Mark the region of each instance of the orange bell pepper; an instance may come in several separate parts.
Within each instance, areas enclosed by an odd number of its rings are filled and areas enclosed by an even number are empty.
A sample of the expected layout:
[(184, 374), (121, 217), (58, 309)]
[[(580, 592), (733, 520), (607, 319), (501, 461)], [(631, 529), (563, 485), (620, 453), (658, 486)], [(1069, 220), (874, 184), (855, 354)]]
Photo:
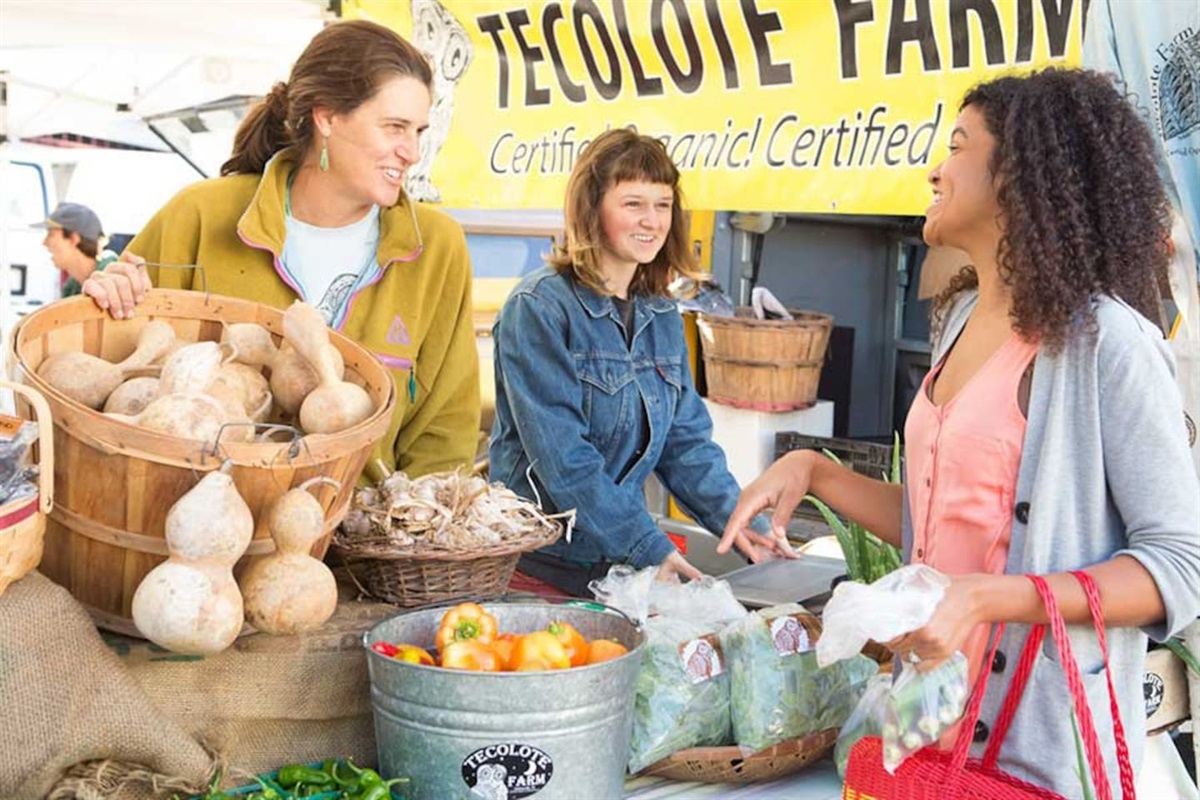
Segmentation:
[(512, 656), (513, 651), (517, 642), (521, 637), (518, 635), (510, 632), (506, 632), (498, 635), (495, 640), (491, 643), (492, 648), (501, 659), (502, 669), (507, 670), (511, 670)]
[(562, 645), (554, 635), (547, 631), (535, 631), (520, 638), (514, 646), (510, 662), (513, 670), (522, 671), (564, 669), (570, 667), (570, 660)]
[(551, 633), (563, 646), (566, 652), (571, 666), (581, 666), (587, 662), (588, 650), (588, 642), (571, 624), (560, 621), (554, 621), (547, 627), (547, 631)]
[(611, 639), (597, 639), (590, 642), (588, 649), (587, 664), (594, 664), (617, 658), (627, 653), (628, 649), (623, 645)]
[(468, 639), (449, 643), (441, 652), (441, 666), (445, 668), (476, 671), (500, 671), (502, 667), (499, 655), (492, 648), (490, 644)]
[(495, 639), (497, 632), (497, 620), (481, 606), (472, 602), (463, 602), (450, 609), (444, 616), (436, 635), (436, 645), (439, 650), (443, 650), (453, 641), (477, 640), (482, 643), (490, 643)]

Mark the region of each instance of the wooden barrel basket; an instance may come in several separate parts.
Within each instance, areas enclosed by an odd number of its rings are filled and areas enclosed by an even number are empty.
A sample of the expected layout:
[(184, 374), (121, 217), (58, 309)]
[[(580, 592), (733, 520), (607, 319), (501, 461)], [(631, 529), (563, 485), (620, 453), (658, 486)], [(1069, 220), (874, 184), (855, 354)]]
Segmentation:
[(166, 559), (165, 518), (172, 505), (208, 472), (231, 460), (233, 481), (257, 521), (252, 543), (234, 571), (240, 572), (252, 557), (273, 551), (264, 511), (287, 490), (318, 474), (335, 479), (342, 489), (325, 486), (316, 495), (325, 509), (326, 533), (313, 548), (313, 556), (323, 557), (335, 528), (349, 508), (355, 483), (377, 443), (386, 435), (396, 398), (392, 375), (369, 351), (337, 332), (330, 331), (330, 341), (345, 357), (346, 379), (364, 386), (377, 410), (364, 422), (336, 434), (310, 434), (292, 442), (208, 443), (177, 438), (118, 421), (66, 397), (37, 376), (36, 369), (49, 354), (78, 350), (116, 362), (131, 354), (141, 330), (150, 319), (169, 322), (179, 338), (192, 341), (220, 339), (223, 323), (256, 322), (270, 330), (278, 343), (282, 333), (282, 311), (252, 301), (188, 291), (156, 289), (149, 291), (132, 320), (113, 320), (86, 296), (59, 301), (23, 317), (14, 328), (11, 371), (23, 382), (42, 392), (50, 406), (54, 425), (54, 506), (47, 521), (41, 572), (70, 591), (102, 628), (139, 637), (131, 617), (132, 597), (145, 574)]
[(789, 308), (794, 320), (759, 320), (753, 317), (749, 308), (739, 308), (735, 317), (699, 315), (697, 321), (704, 363), (708, 398), (720, 404), (763, 411), (786, 411), (807, 408), (814, 404), (833, 324), (832, 315)]

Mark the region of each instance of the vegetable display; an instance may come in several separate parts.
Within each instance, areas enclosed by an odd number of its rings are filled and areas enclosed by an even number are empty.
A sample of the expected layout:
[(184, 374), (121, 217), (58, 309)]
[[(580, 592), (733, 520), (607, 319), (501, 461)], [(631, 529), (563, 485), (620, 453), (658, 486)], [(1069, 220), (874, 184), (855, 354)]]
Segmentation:
[[(900, 551), (853, 521), (844, 521), (827, 505), (813, 495), (808, 495), (803, 499), (817, 508), (827, 524), (833, 531), (846, 561), (848, 579), (869, 584), (903, 565)], [(901, 461), (899, 437), (897, 433), (894, 439), (890, 474), (879, 476), (889, 483), (899, 483), (901, 479)], [(840, 465), (842, 461), (828, 449), (823, 453)]]

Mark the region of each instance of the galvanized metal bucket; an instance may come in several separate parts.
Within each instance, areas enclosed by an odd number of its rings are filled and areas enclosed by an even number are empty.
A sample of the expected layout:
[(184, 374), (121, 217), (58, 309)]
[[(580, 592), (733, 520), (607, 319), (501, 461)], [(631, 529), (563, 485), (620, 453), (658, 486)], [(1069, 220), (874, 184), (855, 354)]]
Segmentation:
[(502, 673), (471, 672), (416, 665), (380, 655), (369, 648), (376, 642), (409, 643), (431, 649), (446, 606), (416, 610), (383, 620), (364, 634), (368, 662), (380, 771), (384, 776), (408, 776), (412, 782), (401, 788), (406, 800), (516, 800), (537, 795), (537, 800), (602, 800), (622, 797), (632, 721), (635, 684), (642, 657), (643, 632), (619, 611), (596, 604), (560, 605), (537, 602), (485, 602), (485, 607), (496, 616), (500, 630), (521, 633), (543, 629), (555, 619), (573, 624), (586, 638), (613, 638), (629, 648), (629, 653), (611, 661), (564, 670)]

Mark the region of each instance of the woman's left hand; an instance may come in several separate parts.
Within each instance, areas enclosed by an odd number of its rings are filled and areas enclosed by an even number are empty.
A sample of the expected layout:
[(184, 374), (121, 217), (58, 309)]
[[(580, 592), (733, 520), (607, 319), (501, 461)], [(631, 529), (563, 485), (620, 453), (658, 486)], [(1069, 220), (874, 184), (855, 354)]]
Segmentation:
[(977, 599), (979, 587), (993, 576), (973, 574), (969, 575), (950, 576), (950, 583), (930, 620), (924, 627), (884, 643), (886, 647), (898, 655), (902, 660), (912, 664), (920, 671), (925, 672), (935, 668), (960, 650), (977, 625), (984, 621)]

